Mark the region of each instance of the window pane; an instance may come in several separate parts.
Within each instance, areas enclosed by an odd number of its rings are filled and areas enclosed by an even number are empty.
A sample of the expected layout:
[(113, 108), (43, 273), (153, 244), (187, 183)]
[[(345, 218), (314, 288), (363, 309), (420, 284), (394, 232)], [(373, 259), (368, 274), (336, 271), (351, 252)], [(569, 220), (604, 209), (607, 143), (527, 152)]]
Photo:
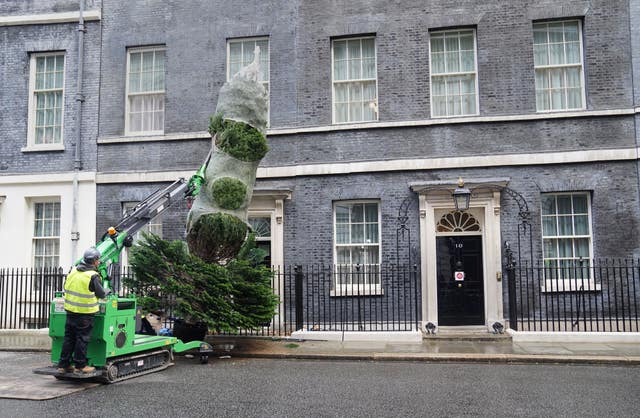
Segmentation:
[(433, 95), (442, 96), (446, 95), (446, 89), (445, 78), (443, 77), (434, 77), (432, 83), (432, 91)]
[(567, 82), (566, 83), (567, 87), (581, 87), (580, 73), (580, 69), (576, 67), (572, 68), (568, 68), (565, 70), (566, 78)]
[(575, 41), (579, 41), (579, 27), (578, 22), (565, 22), (564, 25), (564, 35), (565, 39), (563, 39), (567, 42)]
[(136, 93), (140, 91), (140, 73), (130, 73), (129, 78), (129, 92), (134, 93)]
[(459, 72), (460, 70), (459, 56), (458, 52), (449, 52), (445, 53), (445, 59), (446, 71), (450, 73), (453, 72)]
[(555, 196), (551, 195), (542, 195), (541, 199), (541, 203), (542, 213), (544, 215), (555, 214)]
[(436, 116), (445, 116), (447, 115), (446, 110), (446, 99), (443, 95), (438, 97), (433, 97), (433, 115)]
[(140, 74), (141, 80), (141, 84), (140, 88), (141, 92), (152, 91), (153, 85), (153, 73), (151, 72), (144, 72)]
[(572, 240), (570, 239), (560, 239), (558, 241), (559, 257), (572, 257), (573, 255), (573, 249)]
[(334, 62), (334, 80), (346, 80), (347, 78), (347, 61), (345, 60), (337, 60), (335, 61)]
[(575, 256), (578, 257), (589, 258), (589, 239), (584, 238), (584, 239), (580, 238), (582, 239), (576, 239), (574, 240), (575, 244), (575, 252), (576, 250)]
[(444, 53), (434, 53), (436, 54), (432, 54), (431, 58), (432, 68), (432, 74), (438, 74), (445, 73)]
[(362, 84), (358, 83), (353, 83), (349, 85), (349, 101), (351, 102), (362, 101)]
[(347, 56), (346, 41), (342, 40), (333, 42), (334, 60), (346, 60)]
[(362, 39), (361, 41), (362, 53), (362, 57), (365, 58), (374, 58), (375, 56), (375, 43), (373, 38), (370, 38), (366, 39)]
[(449, 52), (453, 52), (457, 53), (459, 49), (459, 38), (457, 33), (448, 33), (446, 34), (445, 35), (445, 51)]
[(462, 65), (461, 70), (464, 71), (474, 71), (475, 69), (475, 56), (474, 51), (467, 51), (461, 53), (462, 61)]
[(366, 248), (366, 263), (369, 264), (379, 264), (379, 247), (375, 246), (369, 246), (367, 247)]
[(564, 40), (564, 36), (563, 34), (564, 30), (563, 23), (559, 22), (561, 23), (551, 23), (548, 25), (549, 37), (549, 42), (552, 43), (562, 43)]
[(164, 72), (161, 71), (159, 72), (154, 73), (153, 85), (152, 89), (155, 91), (160, 91), (164, 90)]
[(534, 45), (534, 65), (538, 66), (547, 65), (548, 65), (548, 49), (546, 44), (542, 45)]
[(572, 217), (570, 216), (559, 216), (558, 219), (558, 235), (564, 236), (569, 235), (573, 235), (572, 221)]
[(549, 44), (549, 65), (558, 65), (565, 64), (564, 49), (564, 44)]
[(362, 106), (360, 102), (356, 103), (351, 103), (349, 106), (349, 121), (361, 121), (363, 118)]
[(577, 42), (573, 42), (565, 44), (566, 54), (566, 64), (580, 64), (580, 44)]
[(588, 216), (586, 215), (575, 215), (574, 218), (575, 234), (578, 235), (589, 235), (589, 231)]
[(343, 247), (339, 247), (337, 250), (337, 263), (340, 264), (351, 264), (350, 249), (348, 248)]
[(473, 52), (475, 48), (474, 49), (473, 33), (471, 32), (467, 32), (465, 33), (461, 33), (460, 40), (460, 50), (465, 51), (469, 51)]
[(557, 197), (557, 201), (558, 213), (561, 214), (571, 214), (572, 212), (572, 199), (571, 195), (560, 195), (558, 196)]
[(361, 41), (359, 40), (348, 40), (347, 42), (349, 59), (357, 59), (361, 58)]
[(362, 84), (362, 99), (368, 104), (376, 99), (376, 87), (375, 82), (366, 82)]
[(336, 224), (336, 243), (341, 244), (348, 244), (350, 243), (349, 236), (349, 228), (348, 224)]
[(366, 231), (365, 242), (368, 243), (378, 243), (378, 224), (376, 223), (374, 224), (366, 224)]
[(364, 206), (361, 204), (356, 204), (352, 207), (351, 216), (351, 222), (363, 222), (364, 220)]
[(339, 223), (347, 223), (349, 222), (350, 216), (349, 207), (346, 206), (336, 205), (336, 222)]
[(431, 53), (434, 54), (440, 52), (444, 52), (444, 40), (442, 36), (434, 35), (432, 35), (430, 41), (430, 45)]
[(349, 59), (348, 64), (349, 68), (348, 69), (349, 79), (361, 79), (362, 77), (361, 60), (359, 59)]
[(375, 63), (375, 58), (365, 58), (367, 59), (363, 59), (362, 64), (363, 73), (362, 74), (362, 78), (375, 78), (376, 74)]
[(588, 195), (573, 195), (573, 213), (576, 214), (588, 214), (587, 196)]
[(130, 72), (140, 72), (142, 67), (141, 64), (141, 60), (142, 56), (141, 53), (131, 53), (130, 56)]
[(153, 70), (154, 51), (148, 51), (142, 53), (142, 59), (141, 57), (142, 66), (141, 71), (144, 72), (149, 72)]
[[(365, 252), (363, 247), (352, 247), (351, 251), (352, 263), (355, 264), (365, 264)], [(354, 276), (354, 280), (356, 284), (363, 283), (362, 276), (356, 273)]]
[(546, 44), (547, 42), (547, 29), (546, 24), (541, 25), (539, 24), (535, 24), (533, 33), (534, 37), (534, 44)]
[(366, 222), (377, 222), (378, 220), (378, 205), (374, 203), (369, 203), (365, 205), (366, 218)]
[(351, 243), (365, 243), (364, 228), (364, 224), (352, 224), (351, 227)]
[(546, 236), (557, 236), (556, 219), (555, 217), (543, 217), (543, 235)]
[(545, 239), (544, 242), (544, 257), (547, 258), (556, 258), (557, 256), (557, 240)]

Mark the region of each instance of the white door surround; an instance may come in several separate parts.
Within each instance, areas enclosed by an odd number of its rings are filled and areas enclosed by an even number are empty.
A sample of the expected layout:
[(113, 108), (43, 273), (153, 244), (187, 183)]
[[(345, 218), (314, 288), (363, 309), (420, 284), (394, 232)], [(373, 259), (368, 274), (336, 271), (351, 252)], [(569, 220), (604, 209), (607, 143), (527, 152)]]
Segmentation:
[(480, 223), (480, 232), (436, 233), (437, 223), (443, 215), (455, 210), (451, 193), (457, 188), (457, 180), (411, 183), (410, 188), (419, 195), (419, 212), (421, 260), (422, 316), (421, 328), (425, 333), (427, 324), (438, 326), (436, 236), (451, 235), (482, 235), (485, 316), (485, 328), (489, 331), (493, 331), (492, 325), (496, 322), (504, 323), (501, 265), (500, 190), (482, 189), (481, 185), (488, 185), (505, 187), (509, 179), (499, 178), (489, 179), (465, 179), (466, 186), (474, 191), (471, 197), (469, 211)]

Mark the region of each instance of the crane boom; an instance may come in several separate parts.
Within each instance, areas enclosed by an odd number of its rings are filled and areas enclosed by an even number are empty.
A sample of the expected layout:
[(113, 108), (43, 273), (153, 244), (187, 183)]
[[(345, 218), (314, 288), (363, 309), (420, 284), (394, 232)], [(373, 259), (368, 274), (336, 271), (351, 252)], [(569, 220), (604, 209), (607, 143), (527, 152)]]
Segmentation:
[[(170, 185), (156, 191), (132, 208), (128, 210), (115, 227), (109, 227), (95, 246), (101, 255), (98, 270), (101, 276), (104, 289), (110, 289), (109, 277), (110, 273), (110, 266), (118, 262), (122, 251), (133, 244), (134, 235), (150, 222), (154, 218), (162, 213), (175, 203), (187, 199), (193, 199), (200, 191), (205, 182), (204, 174), (211, 158), (211, 151), (204, 163), (188, 181), (183, 178), (178, 179)], [(75, 264), (79, 264), (83, 259), (79, 259)]]

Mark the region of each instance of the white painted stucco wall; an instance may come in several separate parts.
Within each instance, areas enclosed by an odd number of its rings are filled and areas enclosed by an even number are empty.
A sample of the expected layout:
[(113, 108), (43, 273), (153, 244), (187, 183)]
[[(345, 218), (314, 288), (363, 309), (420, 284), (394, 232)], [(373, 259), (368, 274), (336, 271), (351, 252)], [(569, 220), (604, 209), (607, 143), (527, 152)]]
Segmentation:
[[(73, 204), (73, 172), (68, 173), (0, 176), (0, 267), (32, 267), (32, 243), (34, 215), (32, 203), (50, 199), (58, 199), (61, 203), (60, 226), (60, 263), (62, 267), (71, 266), (74, 261), (72, 255), (71, 227)], [(96, 193), (95, 172), (80, 172), (79, 177), (79, 188), (78, 226), (79, 236), (77, 258), (81, 255), (85, 248), (96, 244)]]

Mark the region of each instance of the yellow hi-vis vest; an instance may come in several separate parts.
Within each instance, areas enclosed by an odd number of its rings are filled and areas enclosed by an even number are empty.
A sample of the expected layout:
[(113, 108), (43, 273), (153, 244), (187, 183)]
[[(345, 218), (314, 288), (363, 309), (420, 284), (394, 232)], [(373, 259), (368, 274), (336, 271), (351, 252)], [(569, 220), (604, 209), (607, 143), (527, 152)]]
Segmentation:
[(98, 300), (94, 292), (89, 291), (89, 286), (92, 276), (98, 273), (92, 270), (79, 271), (74, 267), (67, 277), (64, 286), (65, 298), (64, 309), (71, 312), (85, 314), (96, 313), (99, 309), (98, 304)]

